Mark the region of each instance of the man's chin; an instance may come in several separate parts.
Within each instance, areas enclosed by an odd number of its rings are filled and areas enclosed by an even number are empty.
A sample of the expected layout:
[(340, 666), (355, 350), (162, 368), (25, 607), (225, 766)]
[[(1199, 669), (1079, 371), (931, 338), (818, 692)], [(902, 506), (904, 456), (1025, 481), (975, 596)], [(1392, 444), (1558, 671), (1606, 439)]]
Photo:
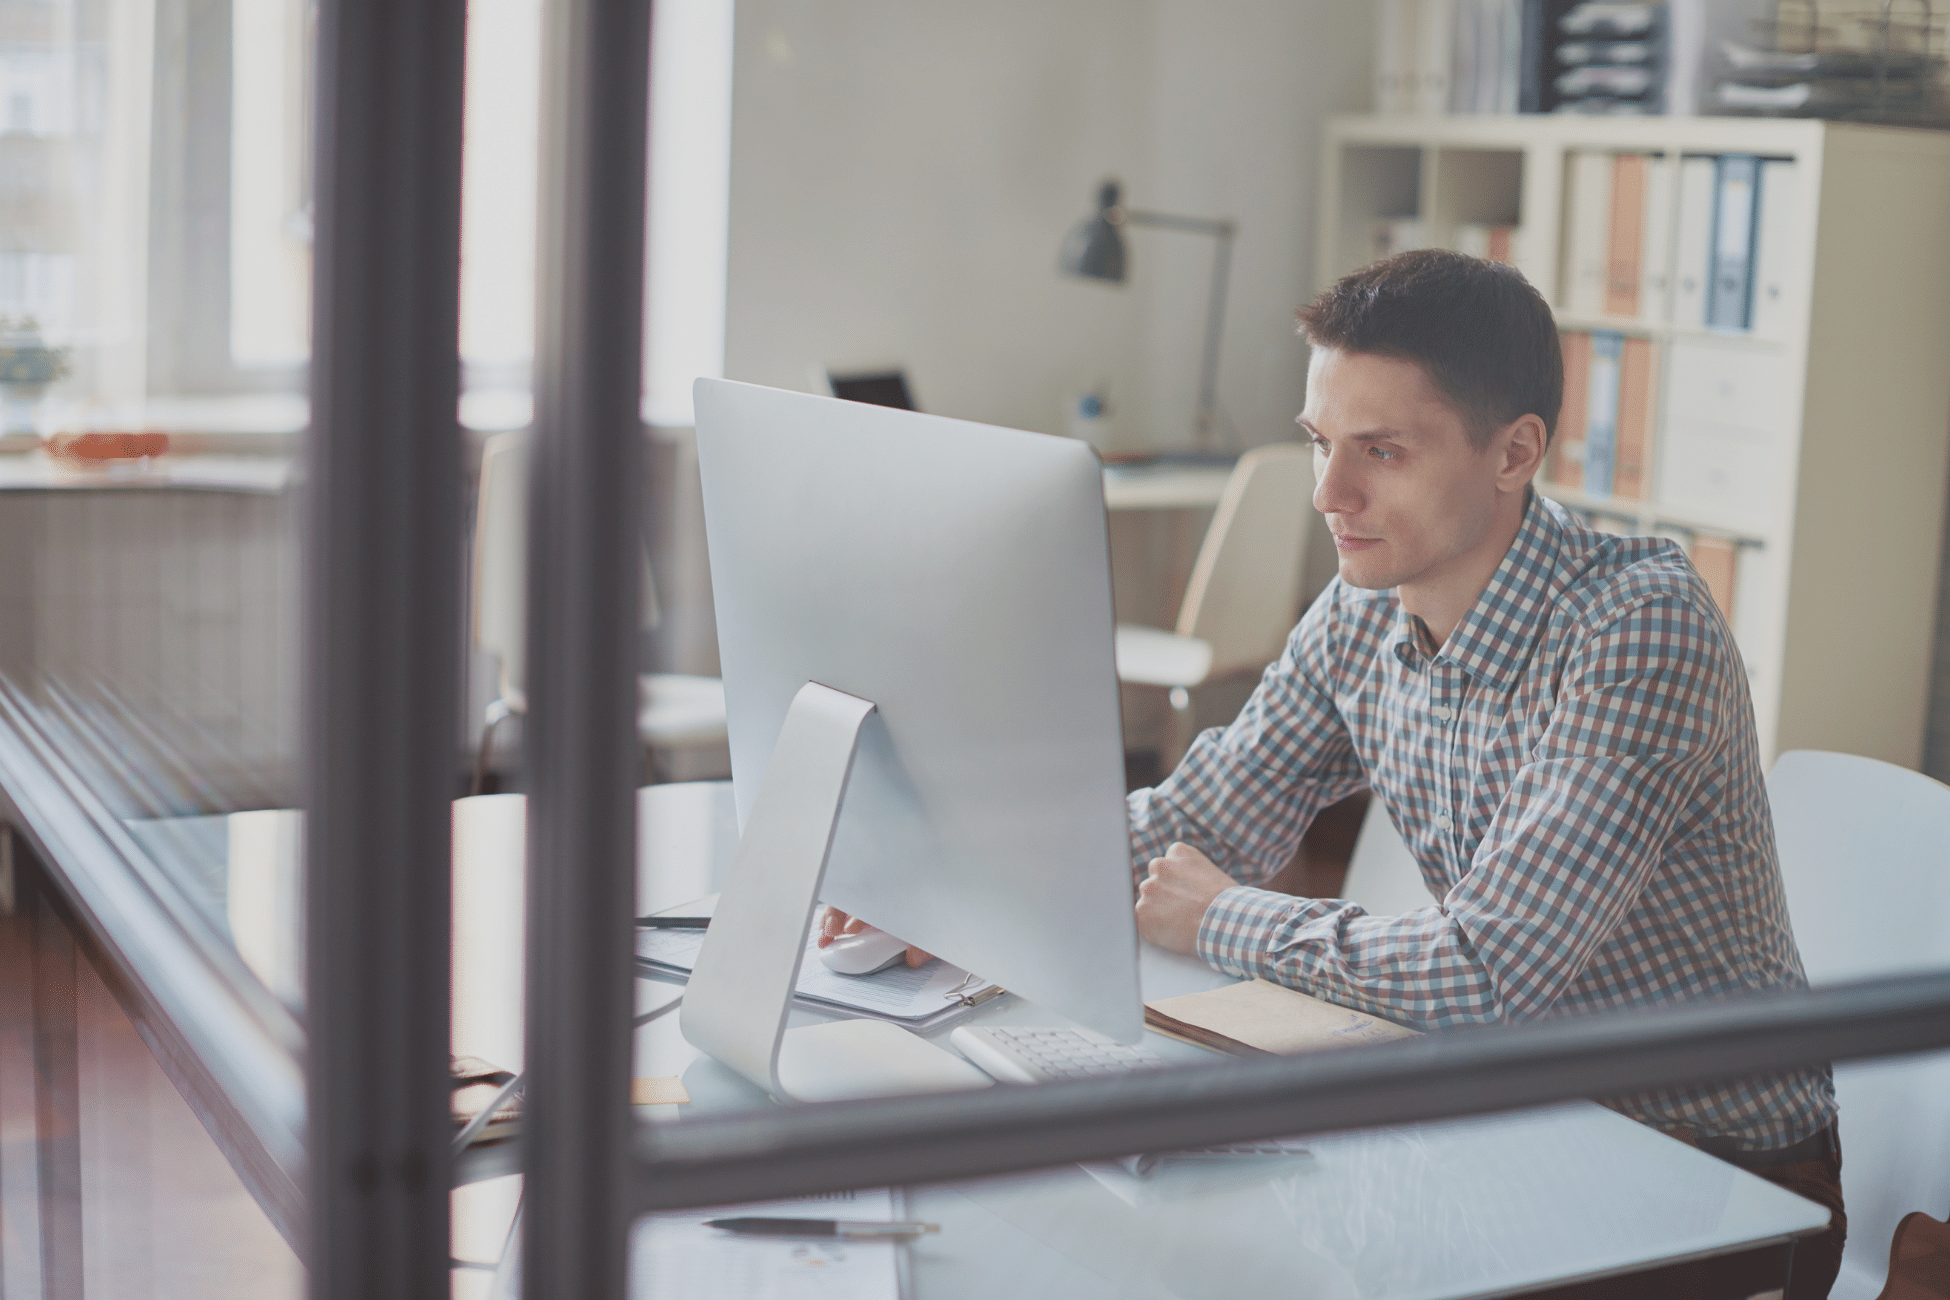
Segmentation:
[(1397, 575), (1383, 571), (1377, 566), (1361, 564), (1352, 557), (1340, 557), (1337, 568), (1340, 579), (1349, 586), (1369, 590), (1387, 590), (1399, 585)]

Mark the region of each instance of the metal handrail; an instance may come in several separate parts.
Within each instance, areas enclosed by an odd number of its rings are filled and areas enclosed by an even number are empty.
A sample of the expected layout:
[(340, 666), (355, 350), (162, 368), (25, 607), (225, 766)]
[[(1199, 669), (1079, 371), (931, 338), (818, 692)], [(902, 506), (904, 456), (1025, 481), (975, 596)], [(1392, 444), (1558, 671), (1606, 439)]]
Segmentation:
[(1108, 1080), (778, 1108), (640, 1127), (635, 1212), (998, 1174), (1130, 1153), (1489, 1113), (1575, 1098), (1616, 1096), (1656, 1087), (1720, 1080), (1826, 1061), (1897, 1055), (1950, 1047), (1950, 970), (1857, 982), (1815, 990), (1545, 1021), (1511, 1028), (1456, 1030), (1386, 1045), (1305, 1056), (1190, 1066)]

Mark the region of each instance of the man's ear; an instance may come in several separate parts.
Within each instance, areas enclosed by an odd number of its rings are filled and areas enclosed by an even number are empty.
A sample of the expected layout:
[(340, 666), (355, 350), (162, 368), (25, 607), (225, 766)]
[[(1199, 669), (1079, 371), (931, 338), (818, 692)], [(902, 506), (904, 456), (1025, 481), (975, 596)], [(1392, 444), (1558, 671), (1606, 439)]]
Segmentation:
[(1528, 484), (1542, 466), (1546, 449), (1547, 435), (1543, 421), (1536, 415), (1525, 415), (1498, 431), (1496, 442), (1501, 460), (1497, 475), (1499, 483), (1506, 491), (1518, 491)]

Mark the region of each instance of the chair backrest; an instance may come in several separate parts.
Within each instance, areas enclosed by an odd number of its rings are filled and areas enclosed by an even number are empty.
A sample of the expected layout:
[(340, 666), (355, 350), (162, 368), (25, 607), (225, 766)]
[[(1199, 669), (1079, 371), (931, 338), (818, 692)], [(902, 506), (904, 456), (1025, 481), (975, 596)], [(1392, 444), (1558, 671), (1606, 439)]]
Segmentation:
[(529, 438), (527, 431), (498, 432), (485, 440), (478, 485), (473, 558), (473, 641), (477, 648), (494, 656), (499, 667), (499, 697), (517, 705), (523, 700), (525, 677), (525, 595)]
[(1910, 770), (1858, 755), (1794, 750), (1779, 757), (1767, 781), (1793, 928), (1811, 983), (1822, 984), (1849, 979), (1950, 966), (1950, 787)]
[(1371, 915), (1395, 915), (1427, 908), (1437, 901), (1430, 892), (1420, 868), (1378, 797), (1370, 799), (1358, 834), (1340, 896), (1359, 905)]
[[(1950, 966), (1950, 787), (1903, 768), (1860, 756), (1794, 750), (1779, 757), (1768, 782), (1788, 906), (1795, 935), (1812, 984)], [(1884, 1284), (1892, 1235), (1904, 1214), (1920, 1210), (1941, 1218), (1950, 1208), (1950, 1052), (1895, 1060), (1840, 1064), (1834, 1069), (1844, 1155), (1843, 1188), (1850, 1223), (1842, 1276), (1833, 1294), (1874, 1296)]]
[(1178, 634), (1200, 638), (1213, 646), (1212, 676), (1259, 667), (1278, 657), (1300, 611), (1300, 576), (1311, 509), (1311, 450), (1298, 442), (1258, 447), (1241, 457), (1226, 485), (1194, 565), (1175, 630)]
[[(497, 659), (499, 698), (519, 711), (525, 708), (525, 623), (527, 528), (531, 435), (525, 429), (495, 433), (484, 440), (477, 492), (472, 575), (474, 646)], [(652, 630), (660, 624), (661, 610), (646, 548), (641, 549), (639, 595), (642, 627)]]

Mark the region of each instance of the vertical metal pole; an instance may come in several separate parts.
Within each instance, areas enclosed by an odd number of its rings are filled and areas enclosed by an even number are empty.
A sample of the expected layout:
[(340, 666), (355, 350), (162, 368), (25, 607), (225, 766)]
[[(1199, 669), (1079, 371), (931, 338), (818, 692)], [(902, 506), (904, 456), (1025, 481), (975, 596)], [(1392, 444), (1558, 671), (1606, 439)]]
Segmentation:
[(650, 17), (650, 0), (551, 0), (545, 11), (536, 398), (530, 522), (527, 781), (530, 794), (523, 1245), (524, 1295), (609, 1300), (624, 1294), (631, 1114), (629, 1109), (634, 791), (642, 760), (635, 727), (642, 484), (640, 411), (644, 192)]
[(76, 950), (72, 934), (44, 893), (35, 889), (32, 904), (32, 1033), (35, 1088), (35, 1125), (40, 1205), (39, 1209), (42, 1294), (47, 1300), (81, 1300), (83, 1293), (83, 1216), (80, 1161), (78, 1020)]
[(458, 780), (460, 450), (457, 339), (464, 0), (323, 0), (320, 4), (311, 432), (307, 443), (305, 695), (310, 1221), (306, 1252), (312, 1297), (336, 1300), (425, 1300), (449, 1294), (449, 803)]

